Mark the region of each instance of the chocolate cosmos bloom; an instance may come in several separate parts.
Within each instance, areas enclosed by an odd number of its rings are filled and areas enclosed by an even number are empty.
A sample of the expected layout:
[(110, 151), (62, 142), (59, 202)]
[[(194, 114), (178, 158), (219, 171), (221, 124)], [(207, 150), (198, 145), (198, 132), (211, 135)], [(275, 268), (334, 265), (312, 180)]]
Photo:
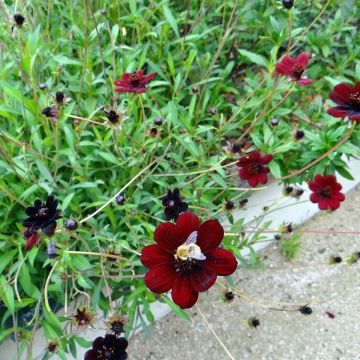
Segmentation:
[(110, 334), (106, 334), (105, 337), (98, 337), (93, 341), (92, 348), (85, 353), (84, 360), (126, 360), (128, 357), (127, 352), (125, 351), (128, 345), (128, 341), (123, 337), (118, 338), (114, 335)]
[(26, 207), (25, 212), (29, 217), (22, 222), (23, 226), (28, 228), (30, 227), (34, 230), (39, 230), (40, 228), (45, 235), (50, 236), (54, 234), (56, 227), (56, 220), (60, 218), (61, 210), (57, 209), (58, 204), (58, 200), (55, 199), (53, 195), (48, 195), (46, 202), (42, 202), (42, 201), (38, 199), (34, 201), (34, 206)]
[(307, 78), (303, 76), (303, 75), (308, 64), (309, 59), (311, 54), (305, 53), (300, 53), (296, 59), (294, 59), (288, 56), (284, 57), (281, 62), (276, 65), (276, 71), (280, 74), (284, 76), (288, 76), (298, 83), (301, 86), (305, 86), (310, 84), (314, 81)]
[(239, 177), (243, 180), (247, 180), (250, 187), (254, 187), (258, 185), (258, 183), (265, 184), (268, 180), (268, 175), (267, 175), (270, 171), (268, 167), (264, 166), (264, 165), (269, 163), (272, 160), (273, 156), (269, 154), (262, 156), (259, 151), (254, 151), (247, 156), (240, 158), (236, 165), (240, 168), (239, 173)]
[(175, 224), (167, 222), (160, 224), (156, 229), (154, 235), (156, 243), (145, 247), (142, 251), (140, 259), (143, 265), (150, 269), (144, 279), (147, 286), (153, 293), (164, 293), (172, 289), (172, 300), (183, 309), (192, 307), (198, 299), (198, 293), (208, 290), (215, 282), (218, 275), (227, 276), (233, 273), (237, 266), (237, 260), (231, 252), (219, 247), (224, 235), (224, 230), (220, 223), (214, 219), (201, 223), (198, 217), (190, 211), (180, 214)]
[(325, 176), (317, 174), (313, 181), (309, 181), (308, 185), (309, 185), (310, 190), (314, 192), (310, 195), (310, 200), (314, 203), (318, 203), (319, 210), (335, 210), (340, 207), (340, 202), (345, 201), (345, 196), (340, 190), (342, 189), (342, 185), (336, 181), (336, 177), (332, 174)]
[(329, 95), (329, 98), (339, 106), (337, 106), (328, 110), (328, 114), (335, 117), (339, 118), (343, 118), (347, 117), (351, 120), (360, 121), (360, 81), (353, 87), (350, 85), (343, 83), (336, 85), (333, 90)]
[(155, 77), (156, 73), (152, 73), (148, 75), (144, 75), (143, 69), (133, 73), (124, 73), (121, 80), (114, 81), (114, 84), (119, 87), (115, 89), (116, 92), (127, 93), (125, 92), (136, 93), (143, 93), (147, 91), (147, 84)]
[(180, 213), (187, 211), (189, 205), (185, 202), (183, 202), (183, 198), (180, 196), (180, 192), (178, 188), (176, 188), (172, 192), (169, 188), (166, 196), (162, 198), (162, 203), (164, 207), (164, 214), (167, 221), (172, 220), (176, 221), (176, 220)]

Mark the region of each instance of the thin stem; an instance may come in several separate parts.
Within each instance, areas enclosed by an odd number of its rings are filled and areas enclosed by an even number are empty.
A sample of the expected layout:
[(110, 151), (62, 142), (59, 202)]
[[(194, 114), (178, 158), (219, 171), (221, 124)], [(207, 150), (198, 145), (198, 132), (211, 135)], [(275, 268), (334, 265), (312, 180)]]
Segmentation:
[(112, 258), (120, 260), (127, 260), (127, 258), (115, 254), (101, 253), (94, 252), (88, 251), (82, 251), (68, 250), (64, 250), (63, 253), (69, 254), (86, 255), (90, 255), (103, 257)]
[(289, 20), (289, 27), (288, 42), (286, 55), (289, 55), (290, 50), (291, 46), (291, 41), (292, 25), (292, 13), (291, 8), (288, 12)]
[(52, 311), (49, 304), (48, 297), (48, 288), (51, 278), (51, 277), (59, 263), (59, 261), (56, 261), (53, 266), (47, 277), (44, 290), (44, 299), (46, 308), (49, 312), (53, 312)]
[(87, 221), (96, 215), (100, 212), (113, 201), (114, 201), (116, 197), (120, 194), (124, 192), (124, 190), (130, 186), (133, 182), (156, 163), (160, 163), (161, 161), (165, 156), (171, 144), (171, 142), (165, 150), (164, 153), (160, 158), (155, 160), (148, 165), (131, 179), (126, 185), (122, 188), (111, 198), (103, 205), (98, 209), (94, 212), (85, 218), (80, 221), (80, 225), (81, 224)]
[(214, 336), (226, 353), (230, 359), (235, 360), (235, 359), (222, 341), (216, 333), (209, 323), (198, 305), (196, 305), (196, 308), (203, 320), (203, 321), (208, 328)]
[(324, 154), (313, 161), (309, 164), (302, 168), (287, 175), (273, 180), (273, 182), (282, 180), (290, 178), (294, 176), (296, 176), (302, 173), (325, 158), (330, 154), (340, 147), (342, 144), (346, 142), (353, 132), (356, 125), (356, 121), (354, 121), (352, 126), (348, 133), (346, 134), (342, 140)]

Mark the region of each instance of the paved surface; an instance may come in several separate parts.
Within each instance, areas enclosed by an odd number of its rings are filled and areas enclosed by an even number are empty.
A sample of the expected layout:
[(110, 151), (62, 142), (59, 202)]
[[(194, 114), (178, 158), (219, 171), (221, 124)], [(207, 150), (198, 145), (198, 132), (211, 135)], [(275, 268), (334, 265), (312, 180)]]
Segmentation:
[[(330, 256), (337, 255), (344, 258), (356, 251), (360, 251), (360, 235), (348, 234), (325, 234), (303, 233), (302, 238), (303, 251), (295, 261), (290, 262), (282, 256), (278, 247), (274, 245), (260, 252), (266, 257), (266, 271), (239, 269), (236, 274), (237, 289), (258, 299), (292, 303), (310, 302), (313, 310), (313, 314), (306, 316), (296, 311), (290, 312), (274, 311), (238, 298), (229, 304), (221, 301), (222, 289), (215, 285), (207, 294), (202, 294), (198, 305), (211, 326), (235, 359), (298, 360), (311, 360), (360, 359), (360, 262), (352, 265), (341, 264), (327, 265)], [(143, 333), (130, 338), (129, 355), (132, 360), (223, 360), (230, 359), (209, 329), (204, 323), (197, 309), (193, 308), (189, 312), (192, 318), (191, 323), (171, 314), (151, 327), (153, 337), (148, 341)], [(347, 195), (347, 199), (334, 214), (321, 213), (305, 225), (302, 229), (343, 230), (360, 230), (360, 186)], [(257, 316), (261, 323), (256, 329), (247, 326), (246, 318)], [(336, 318), (330, 319), (326, 311), (333, 313)], [(277, 303), (273, 307), (281, 307)]]

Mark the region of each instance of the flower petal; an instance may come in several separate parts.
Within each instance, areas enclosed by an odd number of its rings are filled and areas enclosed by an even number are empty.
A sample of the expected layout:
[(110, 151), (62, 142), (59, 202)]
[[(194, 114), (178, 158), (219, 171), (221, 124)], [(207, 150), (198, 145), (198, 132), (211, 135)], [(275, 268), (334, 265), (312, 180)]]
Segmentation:
[(167, 263), (172, 261), (174, 259), (172, 255), (165, 251), (160, 248), (160, 246), (159, 246), (155, 244), (144, 247), (142, 250), (140, 258), (141, 263), (146, 267), (151, 268), (163, 263)]
[(335, 86), (332, 92), (336, 97), (336, 98), (340, 100), (340, 102), (347, 104), (347, 105), (351, 103), (350, 98), (351, 94), (354, 92), (354, 88), (350, 85), (345, 83), (342, 83)]
[(276, 65), (276, 70), (279, 74), (287, 76), (291, 76), (292, 74), (292, 69), (295, 63), (295, 60), (288, 56), (285, 56), (282, 60), (281, 62)]
[(169, 291), (173, 286), (174, 282), (179, 275), (176, 270), (173, 264), (165, 263), (156, 266), (150, 269), (145, 276), (144, 279), (146, 285), (152, 292), (157, 293), (163, 293)]
[(258, 176), (256, 176), (258, 175), (254, 176), (250, 178), (247, 179), (248, 183), (250, 187), (256, 187), (258, 184)]
[(181, 308), (183, 309), (192, 307), (196, 302), (198, 298), (198, 293), (193, 288), (191, 284), (190, 276), (185, 273), (181, 273), (178, 277), (174, 282), (171, 296), (173, 301)]
[(328, 205), (331, 210), (335, 210), (339, 208), (340, 206), (340, 201), (334, 198), (330, 198), (332, 199), (328, 199)]
[(263, 156), (262, 155), (261, 162), (263, 164), (267, 164), (272, 161), (273, 157), (273, 155), (271, 154), (267, 154)]
[(48, 236), (52, 236), (55, 232), (55, 230), (57, 225), (55, 221), (49, 221), (41, 225), (41, 229), (44, 234)]
[(176, 221), (176, 225), (182, 232), (185, 239), (184, 242), (189, 236), (192, 232), (197, 231), (198, 231), (201, 224), (200, 220), (199, 219), (194, 213), (190, 212), (182, 212), (184, 213), (180, 214)]
[(89, 350), (85, 353), (84, 358), (84, 360), (97, 360), (97, 352), (94, 350)]
[(212, 268), (205, 265), (199, 265), (198, 268), (193, 271), (192, 272), (190, 276), (192, 288), (197, 292), (202, 292), (206, 291), (215, 283), (217, 276), (217, 275), (216, 271)]
[(197, 239), (196, 243), (201, 249), (203, 253), (210, 249), (214, 249), (218, 247), (222, 240), (224, 236), (224, 230), (220, 223), (216, 220), (208, 220), (201, 225), (198, 231)]
[(305, 69), (307, 67), (309, 59), (310, 59), (311, 55), (308, 53), (300, 53), (295, 60), (295, 65), (299, 65), (303, 67)]
[(261, 173), (257, 175), (257, 179), (259, 183), (263, 184), (267, 183), (268, 179), (267, 173)]
[(314, 82), (314, 80), (306, 78), (302, 78), (298, 80), (297, 83), (301, 86), (305, 86), (310, 84)]
[(141, 84), (146, 84), (148, 83), (155, 77), (156, 73), (154, 72), (155, 73), (151, 73), (145, 76), (141, 79)]
[(26, 215), (30, 217), (34, 216), (38, 211), (39, 210), (35, 207), (27, 207), (25, 210)]
[(350, 120), (360, 121), (360, 112), (354, 112), (350, 114), (349, 117)]
[(238, 264), (236, 259), (234, 255), (229, 251), (221, 248), (217, 248), (209, 251), (206, 254), (207, 259), (204, 262), (205, 265), (212, 268), (216, 271), (218, 275), (227, 276), (232, 274), (236, 269)]
[(123, 87), (125, 88), (117, 88), (116, 87), (115, 92), (126, 93), (126, 92), (135, 93), (136, 91), (132, 88), (126, 87), (128, 88)]
[(102, 337), (97, 337), (93, 342), (92, 346), (94, 350), (101, 350), (103, 348), (104, 342), (104, 338)]
[(37, 233), (35, 233), (29, 237), (26, 242), (25, 249), (25, 251), (28, 251), (33, 247), (39, 242), (39, 238)]
[(171, 253), (174, 253), (175, 250), (186, 241), (186, 238), (181, 230), (178, 226), (174, 224), (169, 222), (165, 222), (157, 226), (154, 234), (155, 240), (162, 249)]

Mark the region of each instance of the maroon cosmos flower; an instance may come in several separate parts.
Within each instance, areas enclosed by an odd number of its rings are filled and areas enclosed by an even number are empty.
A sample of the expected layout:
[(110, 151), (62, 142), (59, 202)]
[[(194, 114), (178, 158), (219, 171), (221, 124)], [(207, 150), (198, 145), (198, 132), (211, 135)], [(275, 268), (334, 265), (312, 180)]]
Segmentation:
[(220, 223), (214, 219), (201, 223), (198, 217), (190, 212), (183, 212), (177, 219), (176, 224), (166, 222), (159, 225), (156, 229), (154, 235), (157, 244), (146, 246), (142, 251), (140, 259), (143, 265), (150, 269), (145, 276), (145, 283), (150, 290), (155, 293), (164, 293), (172, 289), (172, 300), (183, 309), (192, 307), (198, 299), (198, 293), (208, 290), (215, 282), (218, 275), (227, 276), (233, 273), (237, 266), (237, 261), (234, 255), (229, 251), (219, 247), (224, 235), (224, 230)]
[(115, 89), (116, 92), (127, 93), (125, 92), (136, 93), (143, 93), (147, 91), (147, 84), (155, 77), (156, 73), (152, 73), (148, 75), (144, 75), (143, 69), (133, 73), (124, 73), (121, 80), (114, 81), (114, 84), (120, 87)]
[(334, 87), (333, 91), (329, 94), (329, 98), (335, 102), (338, 106), (335, 107), (328, 110), (328, 114), (335, 117), (339, 118), (343, 118), (347, 117), (351, 120), (360, 121), (360, 81), (353, 88), (350, 84), (343, 83), (339, 84)]
[(258, 183), (265, 184), (268, 180), (268, 175), (267, 175), (270, 171), (268, 167), (264, 166), (270, 162), (273, 158), (272, 154), (268, 154), (263, 156), (262, 157), (259, 151), (254, 151), (247, 156), (240, 158), (236, 165), (240, 168), (239, 173), (239, 177), (243, 180), (247, 180), (250, 187), (257, 187)]
[(288, 76), (298, 83), (301, 86), (305, 86), (310, 84), (314, 81), (303, 76), (303, 75), (308, 64), (309, 59), (311, 54), (305, 53), (301, 53), (294, 59), (286, 55), (281, 62), (276, 65), (276, 71), (280, 74), (284, 76)]
[(167, 194), (167, 195), (162, 198), (162, 203), (164, 208), (164, 212), (165, 218), (167, 221), (172, 220), (176, 221), (176, 220), (180, 213), (185, 212), (188, 210), (188, 205), (185, 201), (184, 203), (182, 196), (180, 195), (180, 191), (178, 188), (174, 188), (174, 190), (168, 189)]
[(317, 174), (313, 181), (309, 181), (308, 185), (310, 189), (313, 193), (309, 196), (312, 203), (318, 203), (319, 210), (335, 210), (340, 207), (340, 202), (345, 201), (345, 196), (340, 190), (342, 189), (342, 185), (336, 181), (336, 177), (332, 174), (325, 176)]
[(126, 350), (128, 346), (128, 341), (123, 337), (118, 338), (114, 335), (110, 334), (106, 334), (105, 337), (98, 337), (93, 341), (91, 350), (89, 350), (85, 353), (84, 360), (126, 360), (128, 357)]
[(41, 229), (44, 234), (48, 236), (52, 236), (55, 232), (56, 227), (57, 225), (56, 220), (61, 218), (60, 214), (61, 210), (57, 208), (59, 202), (53, 195), (49, 195), (44, 203), (39, 199), (34, 200), (34, 206), (30, 206), (25, 208), (25, 213), (29, 217), (22, 221), (23, 226), (27, 228), (32, 228), (32, 230), (37, 230)]

